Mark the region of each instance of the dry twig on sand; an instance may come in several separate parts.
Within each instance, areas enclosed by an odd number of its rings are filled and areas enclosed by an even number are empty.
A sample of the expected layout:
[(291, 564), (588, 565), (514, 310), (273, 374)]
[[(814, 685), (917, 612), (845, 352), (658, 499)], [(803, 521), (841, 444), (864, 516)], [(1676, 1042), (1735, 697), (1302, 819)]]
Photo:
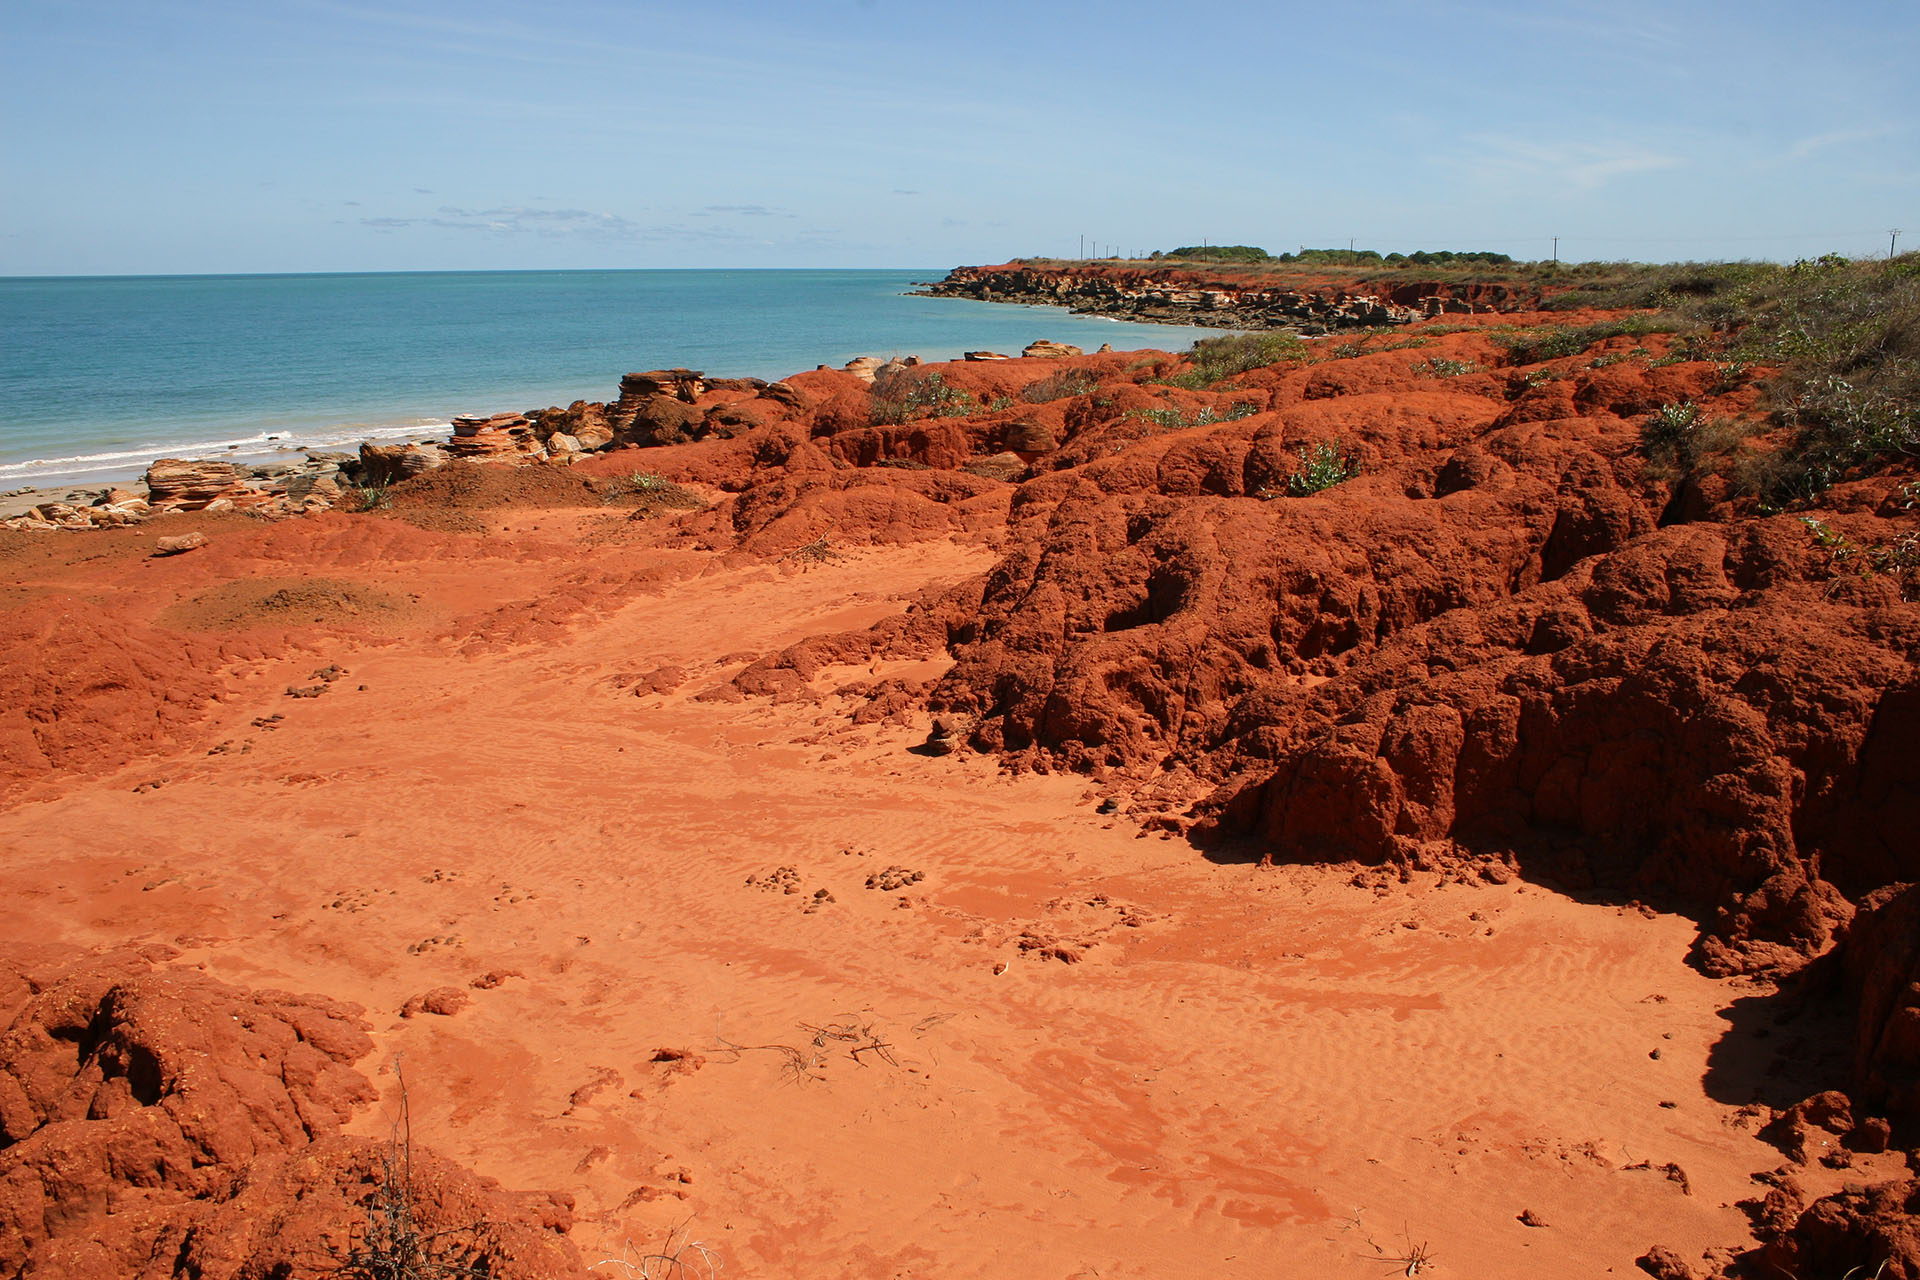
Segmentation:
[(821, 564), (839, 558), (841, 553), (831, 548), (827, 536), (824, 535), (791, 551), (782, 557), (783, 561), (799, 561), (810, 564)]
[(823, 1079), (820, 1070), (824, 1065), (824, 1054), (817, 1052), (808, 1054), (791, 1045), (779, 1044), (741, 1045), (716, 1035), (716, 1047), (709, 1052), (731, 1054), (729, 1061), (738, 1061), (745, 1053), (757, 1051), (773, 1052), (783, 1056), (784, 1062), (780, 1072), (784, 1083), (794, 1084)]
[(1435, 1265), (1435, 1256), (1424, 1241), (1416, 1244), (1411, 1241), (1410, 1233), (1403, 1228), (1403, 1252), (1398, 1255), (1391, 1255), (1369, 1237), (1367, 1242), (1374, 1251), (1373, 1255), (1355, 1255), (1386, 1264), (1393, 1270), (1406, 1277), (1417, 1277)]
[(843, 1023), (831, 1023), (821, 1026), (805, 1023), (799, 1024), (801, 1030), (812, 1033), (812, 1044), (817, 1048), (823, 1048), (830, 1042), (850, 1043), (849, 1057), (861, 1065), (867, 1065), (861, 1055), (872, 1052), (889, 1065), (896, 1067), (900, 1065), (891, 1052), (893, 1046), (880, 1038), (871, 1022), (863, 1023), (851, 1020)]
[(627, 1280), (686, 1280), (690, 1277), (703, 1277), (707, 1280), (714, 1280), (721, 1266), (711, 1246), (691, 1238), (688, 1220), (669, 1229), (663, 1245), (657, 1251), (635, 1254), (631, 1240), (623, 1247), (620, 1257), (604, 1259), (590, 1269), (620, 1268)]
[(492, 1275), (490, 1256), (484, 1242), (485, 1222), (429, 1231), (419, 1222), (414, 1188), (409, 1096), (398, 1056), (393, 1065), (400, 1087), (400, 1115), (392, 1127), (387, 1148), (382, 1153), (379, 1180), (367, 1205), (367, 1222), (356, 1232), (353, 1246), (333, 1273), (348, 1280), (467, 1280)]
[(716, 1046), (711, 1052), (732, 1054), (734, 1062), (747, 1052), (763, 1051), (776, 1053), (784, 1059), (781, 1073), (784, 1083), (798, 1083), (823, 1079), (829, 1046), (846, 1044), (848, 1056), (859, 1065), (868, 1066), (867, 1055), (872, 1055), (888, 1065), (897, 1068), (901, 1066), (893, 1051), (895, 1045), (882, 1037), (875, 1021), (844, 1015), (844, 1020), (825, 1024), (799, 1023), (797, 1027), (809, 1037), (805, 1048), (782, 1043), (743, 1046), (715, 1033)]

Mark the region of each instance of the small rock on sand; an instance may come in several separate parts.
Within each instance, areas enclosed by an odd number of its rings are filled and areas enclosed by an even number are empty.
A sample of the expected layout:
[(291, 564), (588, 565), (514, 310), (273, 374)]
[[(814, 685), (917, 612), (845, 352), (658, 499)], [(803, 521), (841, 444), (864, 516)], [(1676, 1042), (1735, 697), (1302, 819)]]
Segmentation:
[(181, 535), (164, 536), (156, 540), (153, 556), (158, 557), (177, 555), (205, 546), (208, 540), (203, 533), (196, 531)]
[(471, 996), (461, 989), (452, 987), (441, 987), (413, 997), (404, 1004), (400, 1012), (402, 1018), (411, 1018), (422, 1013), (444, 1016), (450, 1016), (460, 1011), (471, 1001)]

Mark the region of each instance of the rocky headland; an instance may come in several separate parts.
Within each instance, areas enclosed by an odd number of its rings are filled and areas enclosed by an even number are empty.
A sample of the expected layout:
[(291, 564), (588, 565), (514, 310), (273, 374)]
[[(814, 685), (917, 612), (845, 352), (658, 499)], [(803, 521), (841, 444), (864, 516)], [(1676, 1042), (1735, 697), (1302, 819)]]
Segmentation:
[[(1788, 505), (1713, 462), (1727, 440), (1778, 459), (1799, 448), (1771, 367), (1626, 311), (1523, 312), (1537, 300), (1468, 290), (1411, 297), (1235, 298), (1226, 311), (1375, 327), (1304, 342), (1268, 334), (1172, 354), (1034, 346), (1018, 357), (822, 367), (771, 383), (670, 368), (626, 375), (612, 400), (459, 421), (447, 444), (365, 449), (275, 477), (165, 462), (105, 520), (46, 513), (0, 533), (14, 586), (0, 603), (0, 837), (14, 894), (0, 921), (9, 1029), (0, 1049), (0, 1274), (315, 1275), (365, 1247), (394, 1191), (392, 1122), (410, 1113), (420, 1161), (415, 1210), (491, 1276), (575, 1274), (597, 1255), (726, 1256), (740, 1271), (993, 1274), (1016, 1254), (1044, 1274), (1145, 1274), (1205, 1256), (1210, 1274), (1259, 1275), (1278, 1247), (1318, 1274), (1567, 1274), (1920, 1276), (1911, 1154), (1920, 1142), (1920, 572), (1910, 463), (1859, 466)], [(1005, 298), (1085, 281), (985, 274), (961, 282)]]
[(1345, 329), (1404, 324), (1441, 315), (1530, 310), (1545, 296), (1538, 286), (1519, 283), (1356, 278), (1282, 282), (1195, 267), (1105, 263), (1041, 264), (1014, 262), (999, 265), (960, 267), (917, 291), (922, 295), (1019, 304), (1064, 306), (1075, 312), (1144, 323), (1187, 324), (1234, 330), (1290, 329), (1312, 336)]

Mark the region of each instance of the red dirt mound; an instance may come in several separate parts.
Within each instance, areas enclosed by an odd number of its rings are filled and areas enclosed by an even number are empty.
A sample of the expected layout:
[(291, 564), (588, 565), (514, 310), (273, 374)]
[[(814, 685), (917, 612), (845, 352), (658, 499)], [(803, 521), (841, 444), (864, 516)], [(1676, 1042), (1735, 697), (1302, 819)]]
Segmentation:
[(140, 626), (117, 613), (71, 597), (45, 597), (0, 612), (0, 789), (54, 769), (75, 770), (114, 766), (173, 743), (184, 730), (201, 719), (224, 687), (217, 671), (228, 656), (213, 642)]
[[(236, 990), (189, 969), (167, 967), (164, 950), (93, 960), (50, 979), (21, 974), (32, 992), (0, 1042), (0, 1269), (9, 1275), (238, 1277), (319, 1275), (337, 1269), (347, 1250), (367, 1245), (368, 1204), (388, 1185), (382, 1144), (336, 1136), (339, 1126), (374, 1093), (351, 1063), (372, 1050), (357, 1009), (320, 997)], [(488, 1275), (545, 1276), (577, 1274), (578, 1262), (559, 1241), (569, 1219), (564, 1205), (510, 1199), (462, 1170), (418, 1152), (407, 1202), (423, 1230), (481, 1222), (500, 1224), (458, 1243), (465, 1261), (485, 1263)]]
[(457, 460), (412, 479), (394, 484), (388, 491), (390, 504), (397, 510), (439, 509), (478, 510), (505, 508), (549, 508), (590, 507), (600, 504), (600, 495), (585, 474), (575, 474), (571, 468), (493, 465), (471, 461)]

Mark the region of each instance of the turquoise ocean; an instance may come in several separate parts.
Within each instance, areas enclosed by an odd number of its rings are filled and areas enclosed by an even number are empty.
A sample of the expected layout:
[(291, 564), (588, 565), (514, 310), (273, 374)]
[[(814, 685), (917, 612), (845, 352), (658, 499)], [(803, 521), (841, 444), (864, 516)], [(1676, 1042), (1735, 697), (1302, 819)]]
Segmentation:
[(252, 463), (286, 458), (302, 448), (354, 450), (361, 441), (444, 437), (450, 416), (613, 399), (625, 371), (685, 365), (718, 376), (778, 377), (863, 355), (950, 359), (969, 349), (1016, 353), (1038, 337), (1095, 348), (1183, 350), (1212, 330), (1121, 323), (1044, 308), (906, 296), (914, 281), (941, 278), (944, 269), (919, 270), (645, 270), (0, 279), (0, 491), (26, 485), (87, 485), (135, 477), (157, 456), (219, 457)]

